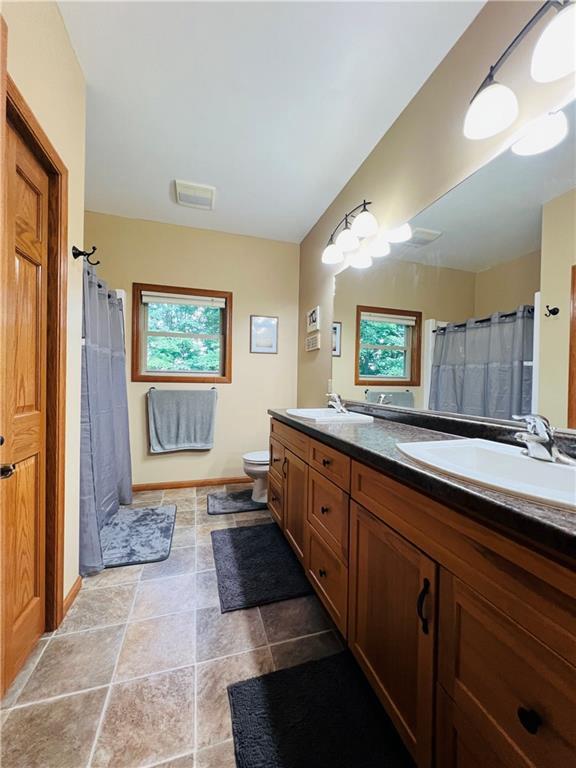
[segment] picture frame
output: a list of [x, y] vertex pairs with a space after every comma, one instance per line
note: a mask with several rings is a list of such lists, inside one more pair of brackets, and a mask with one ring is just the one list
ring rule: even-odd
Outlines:
[[275, 316], [250, 315], [250, 353], [259, 354], [278, 354], [278, 328], [279, 318]]
[[312, 332], [320, 330], [320, 306], [317, 306], [312, 309], [306, 312], [306, 329], [307, 333], [312, 333]]
[[334, 321], [332, 324], [332, 357], [341, 357], [341, 345], [342, 323], [339, 321]]

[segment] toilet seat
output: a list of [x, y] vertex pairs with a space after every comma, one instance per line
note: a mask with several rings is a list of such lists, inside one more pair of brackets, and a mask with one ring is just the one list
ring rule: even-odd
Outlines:
[[249, 452], [243, 455], [243, 460], [252, 464], [258, 464], [265, 465], [269, 464], [270, 458], [269, 451], [252, 451], [254, 452]]

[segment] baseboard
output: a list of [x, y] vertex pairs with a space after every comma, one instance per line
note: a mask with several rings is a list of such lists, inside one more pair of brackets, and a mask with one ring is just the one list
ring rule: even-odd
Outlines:
[[65, 617], [69, 609], [72, 605], [76, 598], [82, 586], [82, 577], [78, 576], [68, 593], [64, 599], [63, 606], [63, 618]]
[[245, 475], [238, 477], [225, 477], [196, 480], [173, 481], [169, 481], [157, 483], [152, 483], [134, 484], [132, 488], [134, 492], [140, 491], [159, 490], [164, 490], [193, 487], [213, 486], [231, 484], [249, 483], [253, 481]]

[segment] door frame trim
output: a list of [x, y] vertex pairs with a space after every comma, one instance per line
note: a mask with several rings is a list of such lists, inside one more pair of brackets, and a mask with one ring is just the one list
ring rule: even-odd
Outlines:
[[[55, 630], [64, 617], [64, 548], [66, 392], [67, 296], [68, 255], [67, 251], [68, 219], [68, 172], [66, 167], [7, 71], [0, 64], [0, 93], [2, 97], [2, 131], [7, 120], [13, 125], [22, 140], [34, 155], [47, 173], [49, 178], [48, 242], [48, 315], [50, 322], [47, 344], [46, 440], [46, 607], [45, 615], [46, 630]], [[6, 226], [6, 180], [2, 179], [2, 226]], [[2, 19], [2, 35], [6, 41], [6, 24]], [[3, 142], [2, 154], [5, 161], [5, 142]]]
[[570, 321], [569, 340], [568, 408], [567, 424], [568, 428], [576, 428], [576, 265], [573, 265], [571, 271]]

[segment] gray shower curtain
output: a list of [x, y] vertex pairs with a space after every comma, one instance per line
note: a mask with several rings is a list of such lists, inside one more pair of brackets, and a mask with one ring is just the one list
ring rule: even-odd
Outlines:
[[495, 313], [489, 318], [481, 320], [470, 319], [464, 324], [451, 324], [436, 331], [434, 349], [429, 407], [433, 410], [510, 420], [513, 415], [531, 413], [534, 307], [521, 305], [515, 313]]
[[132, 500], [132, 485], [128, 419], [123, 310], [122, 303], [115, 291], [109, 290], [105, 282], [97, 277], [94, 267], [84, 264], [84, 273], [81, 419], [80, 482], [80, 572], [83, 576], [103, 569], [100, 533], [102, 527], [118, 509], [119, 504], [130, 504]]

